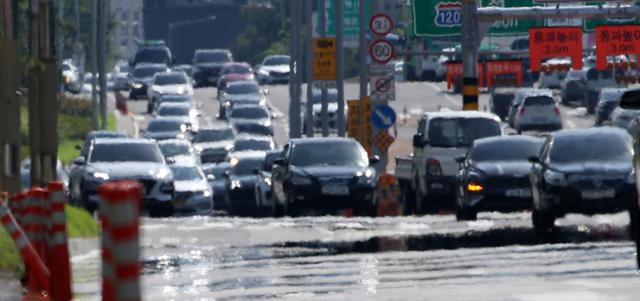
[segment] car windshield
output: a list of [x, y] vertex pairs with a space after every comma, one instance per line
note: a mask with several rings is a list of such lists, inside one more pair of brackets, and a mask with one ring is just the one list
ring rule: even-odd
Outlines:
[[180, 131], [184, 131], [186, 130], [186, 126], [182, 122], [178, 121], [168, 120], [155, 120], [151, 122], [150, 122], [147, 129], [148, 132], [165, 132]]
[[159, 163], [163, 162], [163, 157], [155, 144], [147, 143], [105, 143], [103, 144], [96, 144], [90, 153], [88, 161], [91, 162], [154, 162]]
[[161, 116], [189, 116], [190, 110], [190, 108], [186, 107], [169, 107], [165, 106], [163, 107], [161, 106], [158, 110], [158, 115]]
[[338, 142], [336, 143], [328, 142], [322, 143], [303, 143], [296, 145], [291, 152], [290, 165], [303, 167], [308, 166], [324, 165], [337, 166], [355, 166], [364, 167], [368, 166], [368, 157], [366, 151], [355, 143], [347, 142]]
[[164, 48], [146, 48], [148, 49], [143, 49], [137, 52], [135, 56], [135, 63], [156, 63], [169, 64], [171, 61], [168, 51]]
[[228, 169], [229, 171], [229, 165], [225, 164], [221, 164], [203, 169], [203, 172], [207, 175], [212, 175], [218, 180], [223, 178], [223, 176]]
[[173, 176], [174, 180], [179, 181], [198, 181], [204, 179], [203, 174], [199, 171], [197, 167], [185, 166], [172, 166], [171, 169]]
[[188, 145], [187, 144], [179, 143], [164, 143], [159, 145], [161, 151], [164, 156], [168, 156], [189, 155], [190, 153], [190, 149]]
[[227, 52], [223, 52], [219, 51], [221, 52], [197, 52], [195, 56], [195, 62], [198, 63], [220, 63], [229, 62], [232, 60]]
[[257, 107], [238, 107], [233, 109], [230, 113], [230, 117], [233, 118], [262, 119], [267, 118], [269, 118], [269, 113], [263, 108], [259, 107], [255, 106]]
[[245, 65], [241, 64], [235, 64], [233, 65], [226, 66], [221, 70], [222, 74], [233, 74], [231, 73], [239, 74], [251, 73], [251, 68]]
[[239, 160], [239, 161], [232, 169], [232, 174], [240, 176], [252, 175], [254, 170], [259, 169], [263, 163], [263, 159], [259, 158], [243, 158]]
[[550, 163], [557, 163], [561, 164], [595, 162], [599, 163], [610, 162], [620, 162], [631, 163], [633, 155], [630, 139], [621, 135], [603, 134], [587, 135], [564, 136], [554, 139], [549, 155]]
[[223, 129], [210, 129], [202, 130], [198, 131], [194, 138], [193, 143], [215, 142], [227, 140], [231, 140], [235, 138], [235, 135], [233, 130], [229, 128]]
[[192, 100], [189, 96], [171, 95], [167, 95], [165, 96], [161, 96], [161, 102], [165, 102], [182, 103], [188, 103], [192, 102]]
[[289, 65], [290, 63], [290, 57], [288, 56], [276, 56], [274, 57], [270, 57], [266, 58], [263, 64], [263, 65], [267, 66], [280, 65]]
[[524, 106], [526, 107], [533, 106], [539, 106], [552, 105], [556, 104], [552, 97], [546, 96], [537, 96], [533, 97], [527, 97], [524, 102]]
[[251, 150], [260, 151], [265, 151], [273, 149], [273, 144], [270, 140], [247, 139], [239, 139], [234, 142], [234, 148], [233, 146], [234, 151], [253, 151]]
[[262, 125], [264, 124], [254, 123], [237, 123], [239, 124], [234, 124], [234, 127], [238, 133], [251, 134], [269, 136], [273, 136], [274, 134], [273, 129], [268, 126]]
[[469, 158], [475, 162], [498, 161], [527, 161], [530, 157], [535, 156], [539, 153], [540, 148], [542, 145], [542, 141], [519, 141], [508, 139], [510, 140], [496, 141], [479, 144], [473, 147], [470, 151]]
[[154, 82], [155, 85], [173, 85], [186, 84], [188, 79], [184, 76], [179, 74], [160, 74], [155, 77]]
[[494, 136], [498, 136], [502, 134], [499, 122], [484, 118], [435, 118], [429, 122], [429, 130], [428, 134], [429, 144], [436, 147], [464, 147], [469, 146], [477, 139]]
[[260, 92], [260, 88], [257, 84], [253, 83], [245, 83], [241, 84], [234, 84], [230, 85], [225, 89], [226, 93], [234, 95], [241, 94], [259, 94]]
[[166, 68], [158, 67], [140, 67], [138, 68], [137, 68], [133, 71], [132, 76], [136, 78], [145, 78], [153, 76], [157, 73], [166, 71]]

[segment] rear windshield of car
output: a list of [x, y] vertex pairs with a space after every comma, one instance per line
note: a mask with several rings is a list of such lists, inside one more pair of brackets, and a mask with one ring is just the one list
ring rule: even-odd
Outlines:
[[225, 172], [230, 168], [228, 165], [224, 164], [222, 165], [218, 165], [204, 169], [203, 172], [207, 175], [212, 175], [217, 179], [222, 179]]
[[251, 68], [245, 65], [232, 65], [230, 66], [226, 66], [221, 70], [222, 74], [229, 74], [236, 73], [240, 74], [249, 73], [251, 72]]
[[172, 121], [174, 120], [168, 121], [164, 120], [160, 121], [161, 120], [157, 120], [149, 123], [147, 130], [147, 131], [152, 132], [160, 132], [179, 131], [183, 131], [187, 128], [186, 127], [182, 122], [178, 121]]
[[251, 83], [248, 83], [244, 84], [234, 84], [227, 87], [226, 92], [229, 94], [256, 94], [260, 93], [260, 87], [256, 84]]
[[160, 107], [158, 111], [158, 115], [163, 116], [188, 116], [190, 111], [190, 109], [185, 107]]
[[262, 151], [271, 150], [273, 146], [271, 141], [267, 140], [252, 140], [246, 139], [248, 140], [236, 140], [234, 143], [234, 151], [251, 151], [249, 150]]
[[296, 166], [304, 167], [305, 166], [355, 166], [364, 167], [368, 166], [368, 156], [365, 150], [353, 143], [343, 142], [334, 143], [330, 142], [324, 143], [306, 143], [295, 145], [291, 153], [290, 164]]
[[218, 63], [229, 62], [232, 60], [231, 59], [228, 53], [224, 52], [197, 52], [195, 56], [195, 62], [198, 63]]
[[500, 125], [497, 121], [484, 118], [435, 118], [429, 122], [429, 130], [428, 134], [429, 140], [429, 144], [436, 147], [464, 147], [469, 146], [477, 139], [488, 137], [501, 135]]
[[153, 144], [147, 143], [111, 143], [107, 144], [96, 144], [90, 153], [89, 158], [89, 162], [155, 162], [159, 163], [163, 162], [163, 158], [157, 146]]
[[596, 135], [586, 135], [566, 136], [554, 139], [550, 152], [550, 163], [580, 163], [593, 162], [597, 163], [614, 162], [625, 162], [631, 164], [633, 155], [630, 139], [621, 135], [613, 135], [600, 134]]
[[148, 63], [155, 63], [170, 64], [171, 60], [169, 53], [166, 48], [149, 48], [147, 49], [143, 49], [137, 52], [135, 56], [135, 63], [141, 63], [143, 62]]
[[260, 168], [263, 162], [263, 159], [255, 158], [243, 158], [245, 159], [240, 159], [238, 163], [232, 168], [232, 172], [233, 174], [242, 176], [245, 175], [252, 175], [254, 170]]
[[524, 106], [539, 106], [554, 105], [555, 101], [551, 97], [547, 96], [536, 96], [534, 97], [527, 97], [524, 102]]
[[276, 65], [289, 65], [290, 62], [290, 58], [287, 56], [280, 56], [276, 57], [272, 57], [266, 58], [263, 65], [269, 66]]
[[187, 79], [185, 76], [177, 74], [171, 74], [163, 75], [165, 74], [161, 75], [157, 75], [154, 80], [154, 84], [157, 85], [172, 85], [185, 84], [187, 83]]
[[234, 125], [235, 128], [238, 133], [254, 134], [257, 135], [272, 136], [274, 135], [273, 130], [267, 126], [261, 124], [255, 123], [241, 123], [243, 124], [238, 124]]
[[234, 108], [230, 113], [230, 117], [233, 118], [243, 118], [258, 119], [269, 118], [269, 114], [264, 108], [258, 107], [240, 107], [238, 108]]
[[474, 162], [495, 161], [527, 161], [529, 158], [538, 154], [543, 141], [520, 141], [506, 140], [504, 141], [497, 141], [489, 143], [483, 143], [475, 146], [470, 152], [469, 158]]
[[164, 156], [173, 156], [184, 155], [188, 155], [190, 152], [189, 146], [185, 144], [174, 143], [168, 144], [169, 143], [164, 143], [159, 145], [161, 151]]
[[204, 179], [198, 168], [194, 167], [177, 167], [173, 166], [175, 167], [171, 167], [172, 175], [173, 173], [174, 180], [181, 181], [196, 181]]
[[141, 67], [137, 68], [133, 71], [132, 76], [136, 78], [143, 78], [150, 77], [156, 74], [156, 73], [166, 71], [166, 68], [160, 67]]
[[234, 139], [235, 135], [232, 129], [216, 129], [212, 130], [201, 130], [195, 135], [194, 142], [197, 143], [210, 142], [214, 142]]

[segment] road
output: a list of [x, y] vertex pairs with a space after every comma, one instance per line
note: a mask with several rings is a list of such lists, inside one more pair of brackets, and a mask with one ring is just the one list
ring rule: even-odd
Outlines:
[[[143, 218], [142, 234], [143, 294], [145, 300], [506, 300], [638, 300], [640, 292], [634, 267], [634, 248], [627, 235], [628, 216], [624, 213], [592, 216], [570, 215], [557, 221], [558, 230], [546, 240], [535, 239], [529, 212], [508, 214], [481, 213], [475, 222], [457, 222], [453, 215], [445, 215], [374, 218], [310, 217], [274, 219], [270, 218], [197, 217], [158, 219]], [[460, 109], [462, 96], [445, 93], [443, 84], [403, 83], [397, 86], [398, 100], [390, 104], [403, 115], [397, 129], [398, 141], [391, 149], [393, 154], [408, 154], [416, 118], [422, 112], [441, 108]], [[98, 249], [73, 253], [74, 289], [79, 300], [97, 300], [100, 287]], [[288, 91], [287, 86], [269, 86], [269, 98], [274, 111], [282, 113], [276, 121], [276, 141], [282, 145], [287, 141]], [[214, 88], [198, 89], [195, 96], [203, 109], [202, 125], [218, 124]], [[594, 122], [581, 108], [561, 107], [566, 128], [588, 127]], [[146, 102], [130, 102], [130, 109], [144, 117]], [[358, 87], [349, 83], [344, 94], [349, 100], [357, 97]], [[488, 94], [481, 94], [480, 108], [488, 107]]]

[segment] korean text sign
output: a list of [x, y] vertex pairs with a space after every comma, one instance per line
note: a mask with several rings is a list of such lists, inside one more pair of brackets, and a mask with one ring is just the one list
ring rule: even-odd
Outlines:
[[582, 36], [582, 27], [538, 27], [530, 29], [530, 54], [531, 70], [539, 73], [542, 59], [548, 58], [569, 57], [571, 58], [573, 69], [582, 69], [582, 45], [583, 41]]
[[596, 66], [598, 70], [605, 70], [607, 67], [607, 58], [610, 56], [625, 54], [634, 54], [640, 57], [640, 25], [602, 25], [596, 27], [596, 53], [597, 59]]

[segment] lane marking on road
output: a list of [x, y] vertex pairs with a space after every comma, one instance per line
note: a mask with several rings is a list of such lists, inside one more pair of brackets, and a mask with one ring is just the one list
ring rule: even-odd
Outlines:
[[427, 85], [438, 92], [444, 96], [444, 98], [451, 102], [453, 105], [457, 106], [461, 103], [455, 99], [448, 94], [447, 91], [438, 86], [436, 83], [428, 82], [427, 81]]

